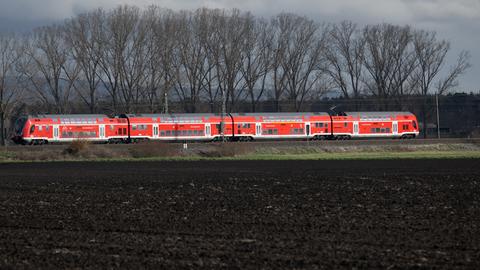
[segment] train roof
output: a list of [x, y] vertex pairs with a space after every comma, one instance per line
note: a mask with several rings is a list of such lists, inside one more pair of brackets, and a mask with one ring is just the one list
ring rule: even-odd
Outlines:
[[215, 116], [215, 114], [209, 113], [172, 113], [170, 114], [123, 114], [120, 116], [135, 117], [143, 117], [150, 118], [148, 117], [155, 118], [193, 118], [210, 117]]
[[378, 111], [371, 111], [369, 112], [346, 112], [344, 113], [348, 116], [354, 116], [362, 118], [369, 118], [388, 117], [393, 117], [409, 115], [414, 115], [410, 112], [402, 111], [392, 111], [388, 112]]
[[[328, 113], [324, 112], [295, 112], [291, 113], [279, 112], [269, 112], [265, 113], [261, 112], [262, 113], [231, 113], [232, 116], [242, 116], [265, 117], [284, 117], [307, 116], [317, 116], [319, 115], [324, 116], [328, 116]], [[218, 117], [221, 115], [217, 113], [216, 114], [212, 113], [173, 113], [171, 114], [125, 114], [126, 116], [131, 117], [154, 117], [152, 118], [158, 117], [163, 118], [167, 117], [172, 118], [185, 118], [208, 117]], [[224, 116], [228, 117], [228, 114]]]
[[32, 118], [53, 118], [68, 119], [87, 118], [108, 118], [108, 116], [103, 114], [39, 114], [35, 115], [30, 115], [27, 117]]
[[324, 112], [290, 112], [292, 113], [286, 112], [263, 112], [259, 113], [236, 113], [231, 115], [238, 116], [252, 116], [273, 117], [286, 117], [305, 116], [328, 116], [328, 113]]

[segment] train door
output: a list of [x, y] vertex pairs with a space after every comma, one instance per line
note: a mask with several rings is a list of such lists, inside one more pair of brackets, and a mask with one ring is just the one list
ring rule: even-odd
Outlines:
[[392, 126], [392, 131], [394, 136], [398, 134], [398, 123], [397, 121], [393, 121]]
[[306, 123], [305, 126], [306, 135], [309, 136], [310, 134], [310, 123]]
[[211, 126], [208, 122], [208, 124], [205, 124], [205, 135], [206, 137], [210, 137], [211, 135]]
[[99, 125], [99, 137], [100, 139], [104, 139], [105, 137], [105, 125]]
[[154, 124], [153, 127], [153, 138], [158, 138], [159, 130], [158, 124]]
[[353, 124], [353, 133], [354, 135], [358, 135], [359, 133], [359, 124], [356, 120]]
[[256, 123], [256, 135], [259, 136], [260, 136], [262, 131], [261, 124], [262, 123]]
[[59, 140], [59, 126], [57, 125], [53, 125], [53, 140], [55, 141]]

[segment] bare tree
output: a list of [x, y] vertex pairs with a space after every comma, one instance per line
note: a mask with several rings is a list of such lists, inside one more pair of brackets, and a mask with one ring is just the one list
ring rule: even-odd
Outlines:
[[100, 52], [100, 69], [97, 74], [110, 97], [111, 101], [111, 111], [115, 114], [119, 112], [119, 101], [122, 84], [122, 74], [124, 67], [124, 57], [129, 37], [134, 28], [134, 24], [132, 23], [131, 14], [132, 7], [125, 6], [121, 6], [106, 14], [106, 22], [103, 25], [99, 42], [103, 48]]
[[78, 84], [74, 84], [77, 93], [83, 102], [88, 106], [90, 113], [96, 113], [98, 99], [97, 94], [100, 81], [98, 75], [100, 68], [100, 57], [104, 49], [101, 39], [103, 21], [105, 18], [105, 12], [100, 9], [89, 13], [81, 14], [66, 23], [65, 30], [65, 35], [68, 46], [73, 49], [70, 52], [73, 58], [79, 65], [81, 72], [79, 76]]
[[281, 66], [286, 79], [284, 85], [288, 94], [288, 98], [293, 104], [296, 111], [300, 110], [304, 100], [318, 80], [321, 79], [324, 68], [322, 68], [322, 55], [325, 49], [325, 28], [320, 27], [313, 21], [305, 18], [290, 14], [285, 14], [283, 19], [288, 26], [282, 36], [284, 45], [283, 56], [281, 60]]
[[178, 21], [179, 25], [179, 36], [178, 52], [179, 62], [176, 68], [176, 75], [177, 81], [174, 88], [182, 103], [185, 111], [194, 113], [197, 109], [197, 105], [200, 96], [200, 92], [203, 87], [205, 77], [207, 73], [205, 69], [205, 64], [207, 60], [207, 53], [204, 45], [207, 39], [208, 20], [209, 13], [207, 9], [201, 9], [196, 11], [193, 15], [187, 12], [182, 12]]
[[333, 26], [329, 33], [328, 37], [330, 41], [326, 55], [328, 63], [327, 73], [331, 78], [335, 87], [341, 90], [343, 96], [347, 99], [351, 97], [354, 99], [355, 109], [358, 110], [358, 101], [362, 88], [363, 63], [365, 43], [365, 39], [363, 38], [358, 30], [357, 25], [348, 21], [344, 21], [339, 24]]
[[10, 115], [13, 109], [18, 103], [22, 97], [23, 88], [19, 86], [17, 80], [16, 65], [19, 58], [22, 54], [20, 45], [15, 35], [1, 35], [0, 38], [0, 145], [5, 145], [5, 140], [6, 134], [5, 121]]
[[143, 85], [146, 78], [145, 73], [146, 71], [147, 59], [151, 53], [145, 45], [147, 33], [147, 24], [145, 20], [140, 17], [140, 10], [133, 8], [123, 14], [123, 29], [121, 30], [127, 33], [125, 37], [126, 41], [120, 64], [121, 64], [121, 94], [125, 107], [125, 112], [137, 112], [140, 101], [144, 92]]
[[[416, 56], [419, 62], [419, 66], [416, 70], [416, 76], [420, 82], [419, 87], [420, 93], [423, 97], [422, 114], [424, 129], [424, 138], [427, 137], [426, 127], [427, 111], [427, 97], [432, 85], [439, 74], [445, 62], [446, 56], [450, 48], [450, 44], [444, 40], [437, 40], [435, 32], [417, 31], [414, 36], [414, 45]], [[455, 81], [470, 65], [468, 61], [469, 56], [467, 52], [462, 52], [459, 57], [456, 65], [452, 67], [445, 79], [439, 80], [437, 86], [438, 94], [441, 94], [455, 86]]]
[[410, 61], [403, 61], [403, 57], [408, 54], [409, 46], [411, 42], [411, 31], [409, 26], [402, 27], [386, 24], [381, 25], [367, 26], [364, 30], [364, 35], [366, 48], [364, 60], [364, 66], [370, 77], [365, 80], [367, 89], [378, 99], [378, 105], [380, 109], [387, 110], [390, 97], [401, 88], [401, 84], [405, 82], [406, 79], [411, 72], [407, 72], [400, 77], [396, 77], [397, 73], [403, 70], [405, 64], [410, 64]]
[[458, 86], [458, 78], [468, 70], [471, 66], [469, 61], [470, 57], [470, 53], [467, 51], [463, 51], [458, 55], [457, 62], [452, 66], [451, 66], [449, 71], [445, 77], [441, 79], [439, 79], [436, 85], [437, 93], [439, 94], [443, 94], [449, 91]]
[[68, 111], [68, 104], [73, 87], [79, 73], [79, 68], [75, 61], [71, 61], [68, 57], [68, 48], [64, 42], [63, 27], [55, 25], [36, 29], [27, 46], [25, 52], [30, 57], [31, 61], [28, 65], [22, 67], [22, 74], [29, 80], [32, 87], [37, 94], [49, 108], [48, 110], [52, 110], [50, 106], [54, 106], [53, 111], [60, 113], [64, 113]]
[[256, 20], [251, 16], [246, 16], [246, 29], [243, 50], [243, 64], [241, 67], [241, 71], [246, 85], [247, 93], [250, 99], [251, 111], [256, 112], [256, 105], [263, 95], [265, 91], [267, 75], [270, 68], [271, 54], [271, 48], [273, 36], [267, 22], [263, 20]]
[[175, 52], [177, 33], [177, 23], [175, 15], [171, 10], [162, 10], [152, 6], [147, 12], [147, 18], [150, 22], [149, 33], [147, 37], [148, 56], [147, 61], [147, 75], [146, 86], [148, 95], [148, 99], [151, 111], [154, 112], [156, 109], [155, 103], [163, 104], [163, 111], [168, 113], [168, 95], [175, 82], [175, 64], [177, 60], [175, 56]]
[[280, 105], [280, 101], [282, 98], [284, 93], [287, 80], [287, 74], [284, 69], [283, 62], [286, 56], [290, 37], [294, 28], [291, 18], [295, 15], [289, 14], [280, 14], [271, 20], [272, 33], [274, 35], [272, 47], [271, 78], [273, 85], [272, 93], [270, 94], [274, 101], [274, 110], [278, 112], [281, 110]]

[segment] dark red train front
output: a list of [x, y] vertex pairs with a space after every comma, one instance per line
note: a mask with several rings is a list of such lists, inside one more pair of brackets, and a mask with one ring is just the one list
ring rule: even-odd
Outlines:
[[28, 121], [28, 117], [19, 117], [21, 118], [17, 119], [14, 125], [14, 134], [12, 138], [11, 138], [13, 142], [15, 142], [17, 144], [24, 144], [28, 143], [24, 138], [25, 134], [26, 136], [28, 132], [29, 131], [27, 125], [26, 125]]

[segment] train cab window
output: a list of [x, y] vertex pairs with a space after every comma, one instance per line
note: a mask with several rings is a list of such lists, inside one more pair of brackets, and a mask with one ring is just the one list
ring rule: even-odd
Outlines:
[[30, 129], [30, 133], [33, 133], [35, 129], [35, 125], [32, 125]]
[[413, 126], [416, 130], [417, 128], [417, 126], [416, 121], [412, 121]]

